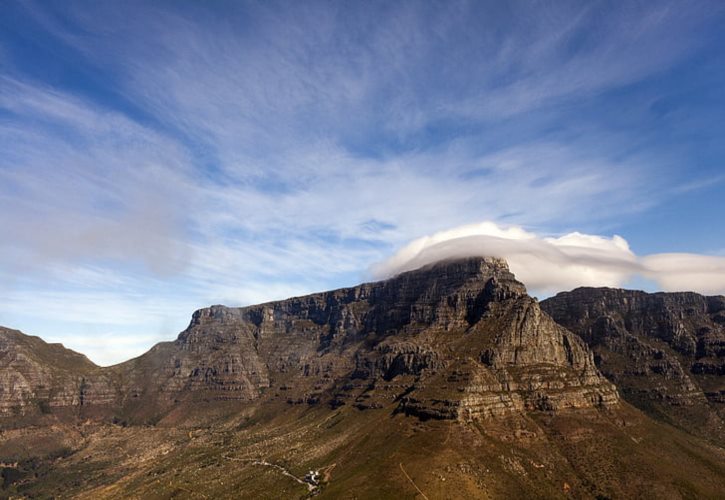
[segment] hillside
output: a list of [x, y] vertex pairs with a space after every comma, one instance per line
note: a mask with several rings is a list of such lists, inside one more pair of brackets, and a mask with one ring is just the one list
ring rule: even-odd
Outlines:
[[[109, 368], [97, 368], [75, 353], [43, 359], [46, 372], [68, 375], [42, 379], [43, 391], [25, 373], [26, 365], [2, 364], [5, 379], [24, 376], [30, 388], [19, 392], [12, 383], [2, 386], [12, 412], [4, 414], [0, 456], [5, 462], [5, 491], [32, 496], [71, 495], [90, 498], [131, 496], [158, 497], [298, 498], [313, 494], [333, 498], [410, 498], [543, 496], [680, 498], [718, 496], [725, 472], [725, 451], [716, 445], [650, 418], [620, 399], [618, 389], [598, 370], [593, 353], [581, 338], [553, 321], [498, 258], [475, 258], [437, 263], [386, 281], [243, 308], [215, 306], [195, 312], [189, 326], [174, 342], [161, 343], [140, 357]], [[35, 452], [23, 446], [42, 433], [56, 448]], [[78, 393], [77, 399], [57, 395]]]
[[603, 288], [580, 288], [570, 292], [564, 292], [542, 302], [542, 308], [558, 322], [580, 336], [594, 352], [597, 365], [607, 378], [615, 383], [626, 400], [654, 417], [681, 427], [725, 446], [725, 296], [708, 297], [693, 293], [655, 293]]

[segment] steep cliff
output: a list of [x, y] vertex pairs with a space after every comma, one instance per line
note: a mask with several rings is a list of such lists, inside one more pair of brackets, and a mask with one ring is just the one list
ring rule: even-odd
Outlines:
[[628, 401], [657, 417], [681, 426], [693, 432], [723, 441], [725, 410], [725, 296], [706, 297], [695, 293], [654, 293], [604, 288], [582, 288], [569, 292], [564, 292], [542, 302], [542, 308], [560, 324], [580, 335], [594, 351], [598, 367], [617, 386]]
[[[199, 403], [285, 400], [291, 404], [352, 405], [360, 409], [383, 408], [395, 403], [397, 410], [427, 418], [474, 419], [520, 412], [603, 406], [617, 403], [616, 389], [598, 373], [589, 350], [577, 337], [553, 322], [515, 279], [502, 259], [472, 258], [435, 264], [385, 281], [243, 308], [215, 306], [195, 312], [188, 328], [173, 342], [161, 343], [139, 358], [103, 370], [81, 360], [71, 377], [30, 382], [24, 396], [8, 387], [7, 398], [11, 407], [15, 398], [37, 398], [40, 385], [69, 396], [65, 399], [55, 398], [53, 406], [93, 405], [129, 421], [155, 421], [176, 411], [193, 412]], [[13, 372], [15, 365], [4, 365], [3, 372]]]
[[[380, 282], [242, 308], [215, 306], [199, 310], [175, 341], [158, 344], [143, 356], [109, 368], [97, 368], [80, 355], [13, 331], [0, 331], [0, 337], [15, 355], [0, 357], [4, 407], [13, 410], [0, 420], [0, 496], [106, 498], [237, 497], [264, 498], [527, 498], [719, 498], [725, 473], [725, 449], [647, 416], [624, 401], [595, 365], [640, 370], [661, 355], [629, 346], [640, 342], [674, 357], [693, 385], [716, 382], [718, 375], [692, 372], [697, 362], [716, 367], [721, 356], [718, 339], [722, 308], [707, 299], [707, 336], [697, 308], [677, 331], [696, 332], [694, 362], [682, 364], [691, 342], [666, 333], [658, 340], [636, 332], [661, 319], [655, 308], [640, 318], [639, 305], [621, 319], [632, 331], [583, 328], [604, 313], [618, 326], [617, 303], [576, 297], [559, 305], [574, 319], [571, 323], [594, 347], [597, 357], [579, 336], [554, 321], [499, 259], [478, 258], [441, 262]], [[632, 395], [631, 384], [691, 400], [707, 400], [661, 365], [679, 391], [671, 392], [656, 378], [606, 372]], [[553, 301], [546, 301], [546, 309], [565, 317]], [[38, 396], [54, 404], [35, 405]]]
[[400, 411], [433, 418], [476, 418], [517, 412], [606, 405], [617, 401], [616, 389], [598, 374], [590, 354], [582, 342], [543, 314], [502, 260], [477, 258], [435, 264], [382, 282], [245, 308], [210, 307], [196, 312], [188, 329], [171, 345], [158, 346], [151, 353], [118, 368], [125, 372], [140, 398], [171, 406], [195, 399], [244, 400], [284, 398], [288, 403], [351, 405], [361, 409], [383, 408], [396, 400]]

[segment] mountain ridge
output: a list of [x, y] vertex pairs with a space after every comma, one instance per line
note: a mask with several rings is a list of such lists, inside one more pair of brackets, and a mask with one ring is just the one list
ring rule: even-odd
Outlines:
[[[138, 497], [205, 496], [231, 498], [240, 493], [263, 498], [351, 497], [370, 498], [411, 496], [482, 498], [519, 496], [592, 498], [635, 497], [717, 497], [725, 472], [725, 449], [713, 438], [648, 409], [624, 394], [601, 373], [608, 367], [580, 323], [582, 309], [533, 299], [501, 259], [471, 258], [436, 263], [383, 281], [239, 308], [215, 305], [197, 310], [175, 340], [159, 343], [141, 356], [111, 367], [87, 367], [75, 376], [39, 364], [7, 365], [19, 353], [0, 346], [0, 402], [19, 394], [22, 404], [5, 404], [0, 423], [0, 471], [2, 491], [32, 496]], [[578, 335], [553, 320], [547, 309], [581, 331]], [[22, 392], [12, 380], [24, 380]]]
[[[494, 403], [502, 407], [519, 408], [563, 404], [576, 406], [617, 399], [616, 392], [599, 376], [583, 344], [540, 313], [539, 307], [509, 270], [505, 260], [494, 258], [468, 258], [432, 264], [387, 280], [240, 308], [213, 306], [195, 311], [188, 326], [174, 341], [159, 343], [137, 358], [109, 367], [95, 367], [94, 372], [76, 385], [84, 384], [77, 406], [95, 407], [99, 412], [124, 418], [158, 418], [186, 399], [204, 399], [253, 401], [274, 384], [284, 386], [293, 401], [318, 401], [329, 399], [336, 404], [362, 396], [342, 389], [354, 380], [382, 380], [403, 376], [416, 377], [450, 368], [455, 358], [446, 353], [454, 346], [476, 363], [463, 377], [475, 379], [489, 398], [503, 398], [504, 386], [513, 395], [521, 387], [550, 386], [551, 396], [534, 392], [540, 400], [537, 404], [526, 398]], [[403, 404], [406, 410], [428, 416], [457, 418], [461, 404], [471, 414], [474, 397], [466, 399], [430, 395], [433, 390], [430, 384], [418, 391], [410, 389]], [[399, 397], [394, 390], [375, 395], [367, 394], [358, 406], [381, 406], [379, 399]], [[567, 400], [566, 389], [585, 384], [594, 393]], [[537, 365], [537, 373], [520, 374], [511, 368]], [[45, 405], [53, 407], [69, 404], [49, 398]], [[447, 383], [435, 382], [442, 392]], [[488, 330], [498, 320], [497, 332]], [[474, 332], [474, 342], [465, 335]]]
[[555, 320], [580, 336], [594, 352], [598, 366], [608, 378], [618, 386], [628, 401], [653, 416], [663, 419], [699, 435], [707, 435], [724, 445], [725, 416], [725, 296], [705, 296], [692, 292], [667, 292], [649, 293], [633, 290], [582, 287], [568, 292], [562, 292], [542, 302], [542, 306]]

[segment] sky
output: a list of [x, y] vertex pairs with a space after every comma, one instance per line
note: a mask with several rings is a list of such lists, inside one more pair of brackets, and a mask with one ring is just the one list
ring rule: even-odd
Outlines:
[[107, 366], [141, 354], [156, 342], [172, 339], [187, 326], [192, 311], [213, 304], [240, 306], [381, 279], [444, 257], [476, 254], [503, 256], [534, 295], [542, 296], [583, 285], [725, 293], [725, 3], [719, 1], [391, 2], [57, 1], [5, 0], [0, 11], [0, 324], [68, 346]]

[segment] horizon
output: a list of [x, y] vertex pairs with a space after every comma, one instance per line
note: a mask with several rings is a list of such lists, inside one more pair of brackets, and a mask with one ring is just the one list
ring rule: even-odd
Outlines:
[[198, 3], [186, 2], [125, 3], [9, 1], [0, 20], [0, 170], [0, 325], [63, 344], [103, 366], [129, 360], [184, 329], [190, 313], [204, 304], [248, 305], [350, 286], [439, 258], [479, 252], [505, 258], [532, 295], [543, 296], [563, 287], [594, 285], [669, 291], [685, 288], [708, 295], [725, 295], [725, 233], [718, 223], [725, 211], [725, 51], [725, 4], [718, 2], [577, 3], [481, 2], [340, 4], [331, 2]]
[[[314, 291], [307, 294], [287, 297], [271, 301], [251, 304], [240, 306], [233, 306], [222, 304], [212, 304], [195, 309], [187, 316], [191, 319], [197, 311], [214, 307], [222, 307], [227, 308], [240, 309], [274, 303], [296, 298], [304, 297], [310, 295], [328, 293], [373, 283], [379, 283], [393, 279], [402, 274], [415, 272], [425, 267], [434, 266], [442, 263], [446, 261], [451, 261], [462, 260], [470, 258], [489, 258], [492, 256], [471, 256], [467, 257], [448, 257], [441, 260], [426, 263], [421, 266], [414, 269], [403, 270], [399, 274], [369, 281], [364, 281], [354, 285], [335, 289]], [[56, 344], [84, 356], [93, 363], [100, 367], [105, 368], [125, 363], [145, 354], [158, 343], [172, 342], [177, 339], [180, 334], [187, 330], [188, 326], [171, 337], [164, 339], [160, 339], [145, 351], [126, 359], [116, 361], [111, 364], [100, 364], [89, 357], [86, 353], [70, 348], [61, 342], [52, 342], [46, 341], [41, 333], [27, 332], [15, 329], [7, 325], [0, 325], [0, 328], [4, 327], [32, 337], [36, 337], [49, 344]], [[653, 293], [697, 293], [690, 290], [683, 290], [666, 292], [662, 291], [657, 291], [645, 292], [644, 290], [633, 288], [624, 288], [626, 289], [605, 286], [597, 287], [582, 285], [569, 290], [562, 290], [556, 291], [545, 298], [552, 297], [561, 293], [568, 293], [580, 288], [597, 288], [620, 289], [634, 292]], [[525, 284], [514, 274], [516, 280]], [[540, 300], [539, 298], [532, 295], [535, 299]]]

